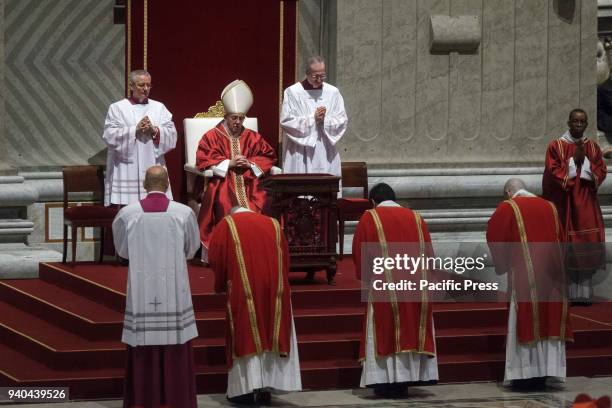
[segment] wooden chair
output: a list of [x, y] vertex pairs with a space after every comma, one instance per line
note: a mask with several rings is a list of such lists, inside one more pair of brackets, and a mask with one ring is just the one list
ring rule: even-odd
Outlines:
[[344, 197], [338, 200], [339, 246], [339, 257], [341, 260], [343, 256], [344, 234], [344, 227], [345, 221], [357, 221], [365, 211], [374, 207], [372, 202], [368, 198], [368, 187], [367, 164], [364, 162], [342, 162], [342, 187], [361, 187], [363, 196], [358, 198], [352, 198]]
[[[77, 229], [80, 227], [100, 227], [100, 249], [99, 262], [103, 261], [104, 229], [111, 226], [114, 218], [118, 211], [116, 207], [103, 207], [104, 181], [103, 169], [101, 166], [85, 165], [87, 166], [69, 166], [63, 168], [63, 184], [64, 188], [63, 199], [63, 212], [64, 216], [63, 231], [63, 255], [62, 262], [66, 264], [67, 254], [67, 247], [68, 227], [71, 227], [72, 239], [72, 262], [75, 262], [76, 257], [77, 237]], [[94, 200], [99, 200], [91, 205], [69, 206], [69, 197], [71, 193], [84, 193], [89, 192], [93, 193]]]

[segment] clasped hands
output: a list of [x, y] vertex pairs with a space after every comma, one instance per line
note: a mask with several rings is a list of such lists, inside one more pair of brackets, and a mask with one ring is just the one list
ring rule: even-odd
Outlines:
[[584, 141], [580, 140], [576, 142], [576, 149], [573, 156], [575, 164], [577, 165], [581, 164], [584, 160], [585, 156]]
[[317, 124], [322, 124], [324, 121], [325, 116], [326, 112], [326, 108], [324, 106], [320, 106], [316, 108], [314, 115], [315, 120]]
[[230, 158], [229, 166], [227, 166], [231, 169], [243, 170], [243, 171], [249, 168], [250, 168], [251, 163], [249, 161], [245, 156], [241, 155], [238, 155], [231, 159]]
[[148, 137], [152, 138], [157, 132], [157, 127], [153, 126], [153, 125], [147, 115], [140, 120], [136, 126], [136, 138], [142, 138], [146, 139]]

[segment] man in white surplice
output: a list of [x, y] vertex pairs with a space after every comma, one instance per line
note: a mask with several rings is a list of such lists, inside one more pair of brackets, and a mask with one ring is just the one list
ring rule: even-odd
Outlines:
[[148, 195], [140, 201], [122, 208], [113, 222], [114, 241], [117, 252], [121, 257], [129, 259], [127, 295], [122, 341], [128, 345], [125, 396], [126, 406], [158, 404], [176, 407], [196, 407], [195, 370], [191, 340], [198, 336], [192, 301], [186, 260], [192, 257], [200, 246], [199, 230], [195, 215], [189, 207], [168, 199], [165, 193], [169, 183], [166, 170], [161, 166], [153, 166], [147, 170], [144, 183]]
[[325, 63], [323, 57], [318, 56], [307, 59], [306, 79], [287, 88], [284, 92], [280, 124], [283, 130], [283, 173], [325, 173], [341, 177], [341, 161], [336, 145], [346, 131], [348, 120], [342, 96], [337, 88], [323, 81], [326, 79]]
[[[146, 170], [153, 165], [165, 166], [164, 154], [176, 147], [177, 133], [173, 123], [171, 114], [162, 103], [148, 98], [151, 87], [151, 76], [146, 70], [136, 70], [129, 73], [129, 86], [132, 97], [123, 99], [110, 105], [105, 122], [103, 137], [108, 149], [105, 185], [105, 205], [117, 204], [122, 205], [130, 204], [144, 198], [146, 194], [142, 184]], [[166, 193], [172, 199], [171, 191], [169, 187]]]

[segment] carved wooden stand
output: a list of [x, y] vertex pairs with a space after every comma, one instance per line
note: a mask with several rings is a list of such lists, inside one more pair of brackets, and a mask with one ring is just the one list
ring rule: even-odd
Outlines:
[[316, 270], [326, 269], [328, 283], [333, 284], [336, 271], [337, 213], [337, 194], [339, 190], [339, 177], [323, 174], [281, 174], [267, 177], [264, 183], [264, 187], [268, 192], [270, 203], [267, 209], [268, 215], [275, 217], [280, 221], [287, 239], [291, 256], [291, 270], [307, 271], [309, 278], [313, 277]]

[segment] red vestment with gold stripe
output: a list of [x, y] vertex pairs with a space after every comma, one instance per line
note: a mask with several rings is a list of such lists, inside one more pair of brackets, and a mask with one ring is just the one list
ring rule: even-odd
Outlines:
[[232, 367], [234, 358], [269, 352], [277, 353], [282, 357], [287, 357], [290, 352], [291, 318], [290, 288], [288, 282], [289, 258], [288, 245], [277, 221], [269, 217], [251, 212], [240, 212], [226, 217], [217, 224], [210, 241], [209, 262], [215, 274], [215, 291], [227, 293], [227, 366]]

